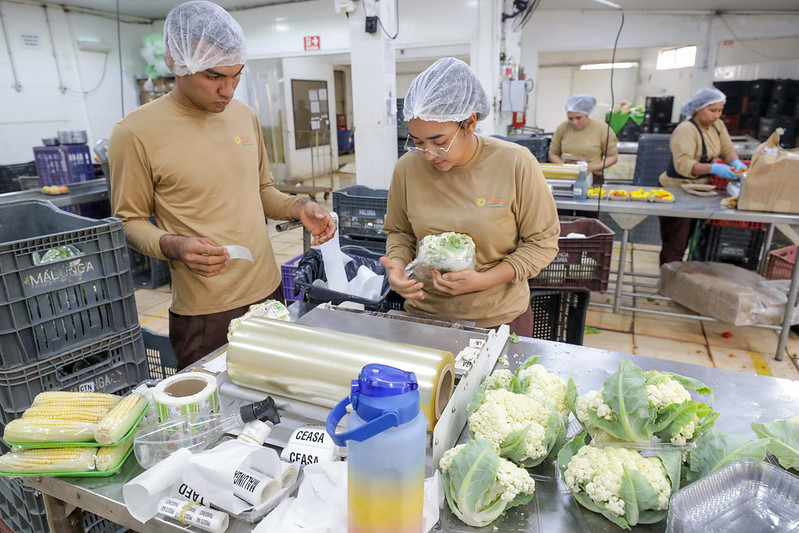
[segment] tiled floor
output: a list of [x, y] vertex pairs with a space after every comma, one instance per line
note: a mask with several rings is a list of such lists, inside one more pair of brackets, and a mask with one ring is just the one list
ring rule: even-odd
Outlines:
[[[773, 357], [779, 338], [775, 330], [752, 327], [737, 327], [717, 322], [668, 317], [639, 311], [623, 311], [615, 315], [610, 308], [591, 305], [588, 310], [586, 325], [596, 329], [599, 333], [585, 334], [585, 346], [688, 363], [799, 380], [799, 335], [791, 332], [786, 354], [780, 362]], [[157, 332], [168, 332], [168, 310], [171, 300], [169, 285], [155, 290], [136, 289], [136, 300], [142, 325]], [[269, 222], [269, 232], [279, 266], [302, 253], [302, 228], [279, 233], [275, 229], [275, 222]], [[638, 272], [658, 274], [658, 246], [630, 244], [626, 260]], [[673, 302], [638, 296], [637, 307], [691, 313], [685, 308]], [[656, 283], [654, 279], [635, 277], [637, 293], [656, 293], [656, 289], [644, 285]], [[593, 292], [590, 300], [595, 304], [611, 304], [613, 294]], [[354, 174], [337, 174], [335, 182], [336, 188], [354, 183]], [[321, 192], [316, 199], [332, 210], [332, 200], [323, 200]], [[622, 305], [631, 306], [633, 297], [625, 295]], [[618, 243], [614, 243], [614, 263], [618, 264]]]

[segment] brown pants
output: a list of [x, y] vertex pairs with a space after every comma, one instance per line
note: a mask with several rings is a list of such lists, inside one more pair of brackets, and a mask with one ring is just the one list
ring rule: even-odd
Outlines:
[[[183, 369], [227, 343], [227, 334], [230, 321], [243, 315], [251, 304], [229, 310], [212, 314], [191, 316], [175, 314], [169, 311], [169, 338], [178, 360], [178, 371]], [[277, 300], [284, 302], [282, 282], [275, 291], [265, 299], [253, 303], [261, 303], [269, 299]]]
[[660, 223], [660, 229], [662, 244], [659, 260], [661, 265], [674, 261], [682, 261], [696, 223], [696, 220], [688, 218], [670, 217], [663, 217], [659, 217]]
[[[532, 337], [534, 319], [531, 305], [528, 305], [528, 309], [508, 324], [509, 325], [510, 333], [515, 333], [519, 336]], [[500, 326], [493, 326], [484, 329], [495, 329]]]

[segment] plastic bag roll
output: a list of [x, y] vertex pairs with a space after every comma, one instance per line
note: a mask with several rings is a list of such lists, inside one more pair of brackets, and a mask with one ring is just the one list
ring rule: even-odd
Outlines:
[[453, 357], [451, 352], [345, 333], [293, 323], [257, 317], [252, 317], [243, 323], [233, 336], [227, 350], [227, 368], [230, 379], [236, 384], [290, 399], [294, 399], [331, 409], [341, 400], [350, 394], [351, 381], [357, 378], [363, 366], [370, 363], [384, 364], [415, 373], [419, 386], [421, 409], [427, 419], [429, 432], [433, 428], [452, 394], [454, 386]]
[[576, 164], [566, 164], [544, 163], [539, 164], [546, 179], [566, 179], [577, 178], [580, 173]]

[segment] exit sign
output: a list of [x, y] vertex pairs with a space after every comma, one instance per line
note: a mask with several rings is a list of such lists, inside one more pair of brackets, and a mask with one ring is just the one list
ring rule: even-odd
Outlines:
[[320, 36], [304, 36], [304, 47], [305, 51], [317, 51], [321, 50], [320, 41]]

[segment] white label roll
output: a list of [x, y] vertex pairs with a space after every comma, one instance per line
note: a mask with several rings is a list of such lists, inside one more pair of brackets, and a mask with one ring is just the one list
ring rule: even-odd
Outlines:
[[190, 372], [183, 374], [178, 374], [163, 380], [156, 385], [153, 391], [153, 397], [159, 421], [163, 422], [167, 420], [192, 413], [215, 413], [220, 411], [216, 378], [211, 375], [200, 372]]
[[158, 511], [159, 513], [170, 517], [185, 525], [189, 525], [194, 526], [200, 529], [214, 533], [222, 533], [228, 528], [229, 522], [229, 518], [228, 514], [181, 498], [169, 497], [163, 499], [159, 502]]

